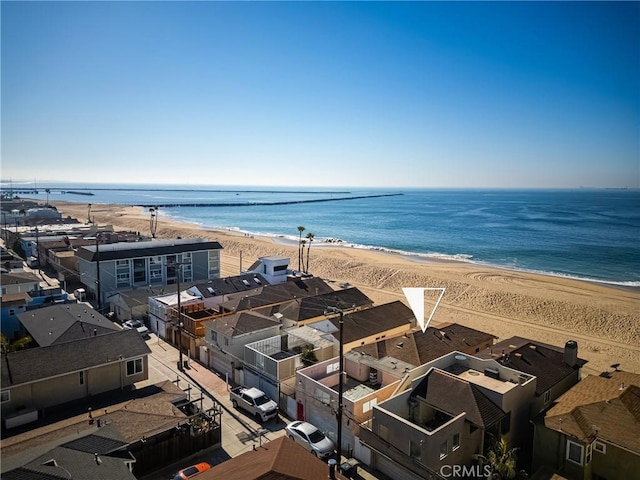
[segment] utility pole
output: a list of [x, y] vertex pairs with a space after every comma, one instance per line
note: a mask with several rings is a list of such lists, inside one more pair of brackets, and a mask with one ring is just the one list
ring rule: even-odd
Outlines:
[[180, 371], [184, 371], [183, 363], [182, 350], [182, 330], [183, 324], [181, 318], [181, 301], [180, 280], [182, 263], [178, 263], [177, 276], [177, 298], [178, 320], [178, 341], [179, 359], [179, 363], [178, 367]]
[[97, 298], [98, 312], [101, 312], [102, 307], [101, 296], [100, 270], [100, 263], [99, 240], [99, 236], [100, 236], [99, 232], [96, 232], [96, 273], [96, 278]]
[[181, 293], [180, 282], [183, 262], [172, 261], [171, 265], [177, 269], [176, 273], [177, 289], [177, 310], [178, 314], [177, 323], [178, 334], [177, 345], [179, 353], [179, 357], [178, 368], [180, 371], [184, 371], [183, 363], [182, 346], [182, 330], [184, 325], [181, 319]]
[[39, 246], [39, 231], [37, 226], [35, 227], [36, 239], [37, 261], [38, 263], [38, 272], [40, 276], [42, 278], [41, 267], [40, 251]]
[[331, 306], [326, 309], [325, 314], [334, 313], [339, 313], [339, 375], [338, 394], [337, 423], [337, 446], [336, 459], [339, 465], [341, 463], [342, 441], [342, 427], [343, 405], [343, 396], [344, 382], [343, 378], [344, 370], [344, 357], [343, 353], [344, 341], [343, 331], [344, 323], [344, 310]]

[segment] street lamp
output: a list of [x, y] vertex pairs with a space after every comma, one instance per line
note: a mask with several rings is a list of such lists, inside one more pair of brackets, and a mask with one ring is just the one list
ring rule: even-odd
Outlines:
[[97, 300], [98, 312], [101, 312], [102, 308], [101, 292], [100, 273], [100, 257], [99, 244], [100, 232], [96, 231], [95, 243], [96, 249], [96, 280]]
[[343, 348], [344, 338], [343, 334], [344, 318], [344, 311], [336, 307], [330, 306], [325, 310], [325, 315], [339, 313], [339, 373], [338, 396], [337, 423], [337, 446], [336, 459], [340, 465], [341, 457], [342, 435], [343, 396], [344, 383], [343, 379], [344, 363]]

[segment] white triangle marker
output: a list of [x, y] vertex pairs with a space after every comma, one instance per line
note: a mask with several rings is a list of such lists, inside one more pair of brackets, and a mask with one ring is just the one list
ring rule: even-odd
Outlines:
[[[442, 298], [445, 292], [446, 288], [442, 287], [426, 288], [420, 288], [408, 287], [402, 289], [405, 296], [413, 312], [415, 317], [424, 334]], [[432, 291], [436, 290], [441, 292], [437, 301], [431, 312], [429, 318], [425, 323], [424, 312], [424, 292], [427, 290]]]

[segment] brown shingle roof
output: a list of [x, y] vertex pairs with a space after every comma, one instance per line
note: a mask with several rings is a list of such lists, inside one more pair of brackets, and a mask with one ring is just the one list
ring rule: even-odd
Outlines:
[[252, 332], [279, 325], [279, 322], [259, 314], [250, 312], [242, 312], [223, 317], [206, 323], [206, 326], [219, 333], [228, 337], [232, 337]]
[[430, 327], [423, 333], [421, 329], [415, 329], [409, 333], [382, 340], [374, 344], [356, 347], [355, 351], [362, 352], [378, 359], [389, 356], [416, 366], [421, 365], [454, 351], [473, 353], [474, 347], [483, 345], [488, 342], [492, 342], [495, 336], [457, 324], [451, 324], [441, 328]]
[[[254, 451], [250, 451], [226, 461], [198, 475], [198, 480], [217, 480], [224, 478], [238, 480], [253, 480], [257, 479], [266, 480], [276, 479], [293, 480], [324, 480], [328, 478], [329, 468], [327, 464], [313, 455], [302, 447], [286, 437], [281, 437], [259, 447]], [[336, 478], [342, 480], [346, 478], [336, 471]]]
[[626, 448], [640, 455], [640, 375], [627, 372], [618, 371], [602, 376], [589, 376], [577, 384], [558, 399], [556, 404], [548, 411], [544, 421], [546, 427], [557, 431], [561, 431], [585, 442], [597, 439]]
[[537, 377], [536, 390], [536, 395], [541, 395], [568, 377], [574, 374], [575, 370], [581, 367], [587, 362], [579, 357], [574, 368], [564, 362], [563, 348], [561, 348], [539, 342], [535, 342], [521, 337], [512, 337], [478, 353], [479, 358], [494, 358], [504, 365], [514, 369]]
[[[344, 343], [349, 343], [379, 333], [405, 325], [408, 331], [415, 325], [415, 319], [412, 310], [399, 301], [395, 301], [389, 303], [351, 313], [344, 314]], [[330, 318], [331, 323], [337, 328], [339, 328], [339, 317], [335, 316]], [[339, 339], [339, 335], [337, 332], [333, 335]]]
[[465, 411], [467, 420], [476, 425], [486, 428], [493, 426], [503, 418], [506, 414], [480, 391], [476, 386], [449, 373], [433, 368], [417, 385], [412, 394], [424, 398], [428, 404], [455, 417]]

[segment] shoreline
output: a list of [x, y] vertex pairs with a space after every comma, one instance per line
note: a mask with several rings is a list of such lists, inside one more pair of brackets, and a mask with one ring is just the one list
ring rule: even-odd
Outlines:
[[[452, 260], [415, 258], [391, 252], [351, 247], [334, 243], [318, 246], [319, 242], [313, 242], [310, 254], [310, 273], [327, 281], [335, 288], [344, 283], [357, 287], [377, 304], [398, 300], [405, 302], [402, 287], [446, 287], [446, 292], [432, 321], [436, 324], [454, 322], [493, 334], [500, 340], [514, 336], [524, 337], [560, 347], [570, 339], [578, 340], [580, 345], [579, 356], [589, 361], [585, 371], [597, 375], [614, 363], [621, 363], [623, 369], [640, 373], [640, 298], [637, 288], [618, 286], [543, 274], [518, 271], [470, 262]], [[200, 237], [218, 241], [223, 247], [221, 254], [221, 275], [238, 275], [241, 261], [247, 267], [260, 255], [282, 255], [291, 258], [291, 268], [297, 268], [297, 238], [293, 241], [269, 236], [258, 236], [232, 229], [213, 229], [159, 215], [156, 238]], [[141, 207], [101, 204], [91, 210], [96, 224], [112, 224], [116, 230], [130, 230], [148, 233], [150, 216]], [[63, 215], [81, 219], [87, 217], [86, 203], [52, 202]]]
[[[573, 275], [557, 272], [512, 267], [476, 260], [470, 254], [448, 254], [421, 252], [412, 252], [394, 249], [382, 246], [353, 243], [340, 239], [329, 238], [317, 240], [312, 243], [313, 248], [341, 248], [368, 251], [388, 255], [394, 255], [413, 262], [425, 264], [438, 263], [459, 263], [519, 273], [547, 276], [555, 278], [566, 279], [636, 292], [640, 294], [640, 282], [607, 280]], [[262, 238], [271, 241], [276, 244], [298, 248], [298, 238], [292, 235], [274, 233], [256, 232], [242, 230], [237, 227], [212, 227], [179, 219], [173, 216], [163, 215], [158, 218], [164, 218], [169, 221], [181, 224], [188, 224], [205, 231], [218, 232], [224, 234], [236, 234], [253, 238]], [[144, 207], [139, 205], [124, 205], [133, 208], [140, 208], [139, 214], [143, 215]]]

